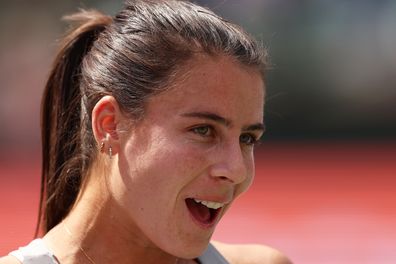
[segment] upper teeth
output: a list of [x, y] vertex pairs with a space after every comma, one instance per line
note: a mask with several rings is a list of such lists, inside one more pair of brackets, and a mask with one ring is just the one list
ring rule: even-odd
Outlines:
[[209, 201], [205, 201], [197, 199], [194, 199], [195, 202], [200, 203], [208, 207], [209, 208], [213, 209], [217, 209], [224, 206], [224, 203], [220, 203]]

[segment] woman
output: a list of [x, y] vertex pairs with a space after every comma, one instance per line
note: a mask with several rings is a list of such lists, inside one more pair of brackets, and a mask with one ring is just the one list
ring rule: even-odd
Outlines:
[[42, 181], [41, 225], [45, 236], [1, 259], [1, 263], [228, 263], [289, 263], [280, 252], [263, 246], [235, 246], [218, 243], [209, 244], [215, 226], [236, 197], [247, 189], [252, 182], [254, 171], [253, 146], [263, 132], [262, 116], [264, 89], [262, 76], [265, 56], [258, 44], [239, 28], [201, 7], [182, 1], [127, 1], [125, 8], [113, 19], [94, 11], [83, 11], [67, 18], [77, 24], [65, 38], [53, 66], [44, 94], [42, 109], [43, 166]]

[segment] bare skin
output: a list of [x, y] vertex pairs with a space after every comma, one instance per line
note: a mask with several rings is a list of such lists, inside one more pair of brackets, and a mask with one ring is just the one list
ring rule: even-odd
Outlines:
[[[282, 253], [276, 250], [266, 246], [262, 245], [235, 245], [223, 243], [216, 241], [212, 241], [212, 243], [221, 253], [227, 260], [231, 264], [292, 264], [292, 262]], [[0, 259], [0, 264], [20, 264], [20, 262], [15, 258], [11, 256], [7, 256]]]
[[[262, 245], [238, 245], [222, 243], [217, 241], [210, 242], [216, 247], [227, 260], [231, 264], [292, 264], [292, 262], [282, 253], [272, 248]], [[0, 264], [20, 264], [20, 262], [15, 258], [11, 256], [7, 256], [0, 259]], [[190, 263], [196, 263], [195, 261]]]
[[[141, 263], [196, 263], [195, 259], [207, 246], [217, 223], [236, 197], [248, 189], [254, 177], [253, 142], [263, 134], [262, 115], [264, 92], [263, 83], [259, 73], [241, 66], [227, 57], [213, 58], [199, 55], [187, 68], [191, 69], [174, 88], [150, 98], [143, 121], [130, 127], [130, 117], [124, 115], [113, 97], [109, 96], [102, 98], [95, 107], [92, 114], [92, 127], [98, 146], [105, 141], [105, 150], [92, 166], [87, 180], [73, 209], [63, 221], [44, 236], [44, 242], [62, 264]], [[215, 245], [231, 263], [262, 263], [289, 264], [282, 254], [263, 246], [248, 245], [242, 246], [228, 245], [216, 242]], [[213, 225], [204, 227], [197, 223], [186, 205], [188, 198], [198, 199], [222, 204], [221, 212]], [[0, 263], [19, 263], [12, 257], [0, 258]], [[107, 157], [110, 145], [112, 150], [112, 158]]]
[[284, 254], [279, 251], [272, 248], [264, 245], [254, 244], [228, 244], [216, 241], [212, 241], [212, 243], [221, 253], [227, 260], [231, 264], [293, 264]]

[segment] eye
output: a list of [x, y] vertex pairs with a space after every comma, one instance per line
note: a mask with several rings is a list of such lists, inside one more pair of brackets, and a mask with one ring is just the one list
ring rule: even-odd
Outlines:
[[195, 127], [191, 129], [192, 132], [201, 136], [208, 137], [212, 135], [213, 133], [213, 128], [211, 126], [207, 125], [203, 125], [201, 126]]
[[241, 135], [240, 135], [239, 139], [242, 144], [248, 145], [251, 146], [249, 145], [254, 145], [257, 141], [256, 136], [252, 134], [246, 133]]

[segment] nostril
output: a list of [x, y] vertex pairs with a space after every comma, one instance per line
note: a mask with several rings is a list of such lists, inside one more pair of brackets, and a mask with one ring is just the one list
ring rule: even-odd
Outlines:
[[228, 177], [224, 176], [220, 176], [219, 179], [224, 180], [230, 180]]

